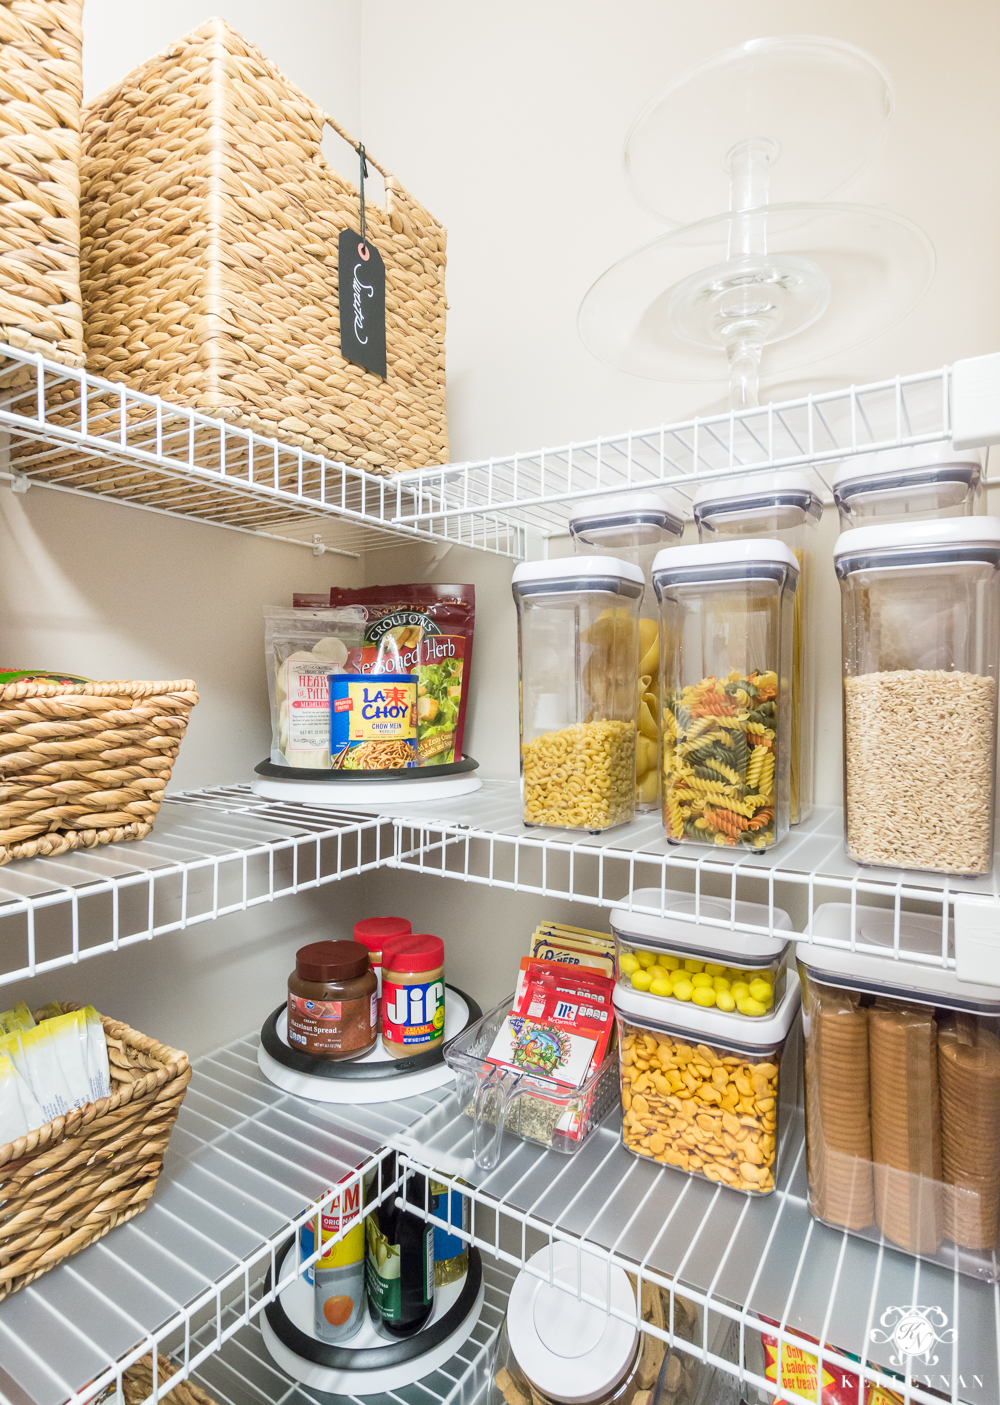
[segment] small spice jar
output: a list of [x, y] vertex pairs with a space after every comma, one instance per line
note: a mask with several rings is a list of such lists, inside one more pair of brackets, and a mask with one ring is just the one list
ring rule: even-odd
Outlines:
[[370, 965], [376, 977], [379, 1014], [381, 1019], [382, 953], [384, 944], [391, 938], [408, 935], [412, 932], [411, 923], [406, 919], [395, 917], [373, 917], [356, 922], [353, 931], [354, 941], [363, 944], [368, 948]]
[[374, 1049], [378, 1030], [376, 977], [370, 968], [368, 948], [356, 942], [326, 940], [309, 944], [297, 951], [295, 969], [288, 978], [288, 1040], [292, 1046], [317, 1059], [344, 1060], [359, 1058]]
[[382, 1044], [393, 1059], [424, 1053], [443, 1046], [445, 1021], [444, 947], [441, 939], [432, 934], [411, 934], [385, 940], [383, 951]]

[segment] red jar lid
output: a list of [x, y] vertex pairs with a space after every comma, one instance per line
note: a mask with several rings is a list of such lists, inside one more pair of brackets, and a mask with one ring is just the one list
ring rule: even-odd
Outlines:
[[326, 940], [308, 944], [296, 952], [296, 972], [299, 978], [307, 981], [322, 982], [341, 981], [363, 975], [369, 967], [369, 952], [367, 947], [358, 942]]
[[444, 945], [441, 938], [428, 934], [411, 934], [387, 940], [382, 952], [382, 969], [409, 973], [436, 969], [444, 965]]
[[412, 929], [410, 922], [406, 919], [394, 917], [373, 917], [357, 922], [354, 926], [354, 940], [363, 944], [373, 953], [381, 953], [387, 939], [409, 935]]

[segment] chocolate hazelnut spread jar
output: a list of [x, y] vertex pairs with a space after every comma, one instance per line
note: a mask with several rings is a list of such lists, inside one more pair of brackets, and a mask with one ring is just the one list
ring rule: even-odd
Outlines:
[[368, 949], [360, 943], [348, 941], [320, 941], [305, 946], [296, 953], [296, 966], [288, 980], [288, 1039], [291, 1046], [318, 1059], [343, 1060], [359, 1058], [374, 1048], [378, 1032], [377, 981], [370, 967]]

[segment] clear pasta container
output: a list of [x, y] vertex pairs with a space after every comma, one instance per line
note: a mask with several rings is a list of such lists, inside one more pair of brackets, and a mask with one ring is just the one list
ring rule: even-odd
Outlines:
[[[627, 988], [646, 993], [664, 1006], [664, 1017], [670, 1019], [669, 1007], [684, 1004], [717, 1011], [736, 1020], [767, 1018], [784, 994], [786, 961], [792, 940], [777, 933], [792, 932], [792, 921], [785, 911], [747, 902], [735, 902], [735, 908], [726, 900], [678, 895], [665, 901], [663, 917], [636, 911], [635, 907], [661, 907], [660, 890], [635, 890], [628, 901], [635, 906], [613, 908], [609, 919], [615, 943], [617, 981]], [[774, 935], [732, 929], [733, 921], [743, 926], [774, 929]]]
[[979, 451], [954, 449], [950, 444], [930, 444], [882, 451], [849, 459], [840, 465], [832, 480], [833, 497], [839, 512], [842, 531], [862, 525], [885, 525], [892, 522], [971, 516], [985, 511], [985, 488]]
[[612, 555], [639, 567], [645, 583], [639, 618], [639, 710], [636, 743], [636, 810], [644, 813], [659, 809], [658, 719], [659, 711], [659, 611], [650, 578], [653, 561], [658, 551], [681, 538], [684, 527], [683, 507], [667, 494], [639, 490], [578, 504], [570, 513], [569, 526], [575, 553]]
[[618, 1054], [611, 1052], [578, 1088], [567, 1089], [554, 1080], [541, 1075], [517, 1071], [488, 1062], [486, 1058], [514, 1001], [513, 993], [444, 1047], [445, 1061], [456, 1074], [456, 1095], [463, 1112], [474, 1120], [474, 1159], [480, 1168], [490, 1170], [498, 1163], [504, 1130], [522, 1139], [567, 1155], [575, 1154], [605, 1117], [617, 1108], [619, 1099]]
[[631, 821], [634, 817], [639, 653], [638, 612], [644, 586], [640, 568], [615, 558], [590, 556], [520, 564], [514, 571], [512, 588], [518, 611], [519, 641], [522, 812], [525, 824], [599, 832]]
[[1000, 640], [1000, 520], [989, 516], [856, 528], [839, 536], [834, 553], [842, 600], [845, 825], [847, 852], [859, 863], [958, 874], [987, 874], [993, 863], [998, 652]]
[[941, 969], [942, 925], [940, 916], [901, 914], [898, 941], [916, 961], [893, 959], [896, 925], [894, 912], [858, 906], [855, 911], [857, 946], [851, 950], [852, 912], [849, 904], [825, 904], [815, 911], [807, 940], [798, 943], [805, 1043], [807, 1158], [810, 1211], [823, 1222], [877, 1242], [883, 1239], [906, 1251], [995, 1284], [1000, 1277], [1000, 989], [960, 981], [953, 970]]
[[768, 539], [741, 539], [673, 549], [657, 555], [652, 578], [661, 610], [661, 744], [664, 823], [669, 841], [764, 850], [782, 839], [789, 826], [794, 617], [799, 568], [794, 552], [784, 543]]
[[[654, 997], [618, 984], [613, 995], [618, 1026], [624, 1146], [635, 1154], [751, 1195], [770, 1194], [774, 1189], [781, 1130], [789, 1099], [782, 1088], [782, 1057], [799, 1009], [799, 981], [795, 972], [789, 970], [783, 996], [768, 1017], [745, 1021], [737, 1030], [729, 1014], [676, 1002], [669, 1007]], [[794, 1058], [790, 1058], [790, 1080], [794, 1086]]]
[[752, 475], [702, 487], [694, 497], [694, 515], [701, 542], [723, 541], [734, 538], [765, 537], [783, 542], [793, 551], [799, 566], [799, 582], [794, 601], [789, 819], [793, 826], [809, 814], [813, 801], [813, 753], [815, 730], [815, 672], [812, 654], [815, 626], [813, 604], [816, 530], [822, 515], [822, 503], [806, 475], [785, 472]]

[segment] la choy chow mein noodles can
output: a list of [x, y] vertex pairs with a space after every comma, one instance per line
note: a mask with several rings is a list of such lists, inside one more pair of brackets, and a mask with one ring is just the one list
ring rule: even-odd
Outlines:
[[329, 678], [330, 694], [331, 762], [334, 769], [371, 771], [405, 769], [417, 766], [417, 676], [397, 673], [374, 674], [331, 674]]

